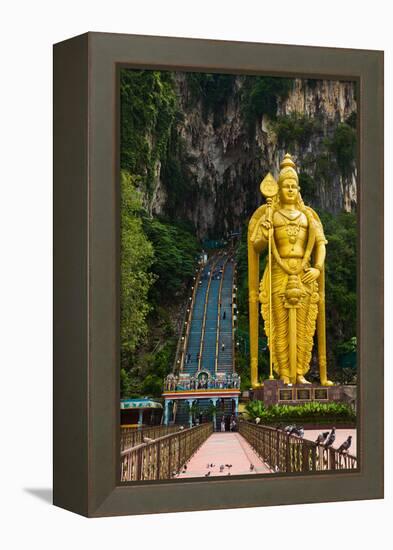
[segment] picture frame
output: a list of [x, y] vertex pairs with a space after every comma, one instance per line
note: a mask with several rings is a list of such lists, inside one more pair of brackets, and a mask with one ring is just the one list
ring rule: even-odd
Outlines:
[[[383, 112], [383, 52], [375, 51], [101, 33], [88, 33], [54, 45], [54, 406], [53, 419], [54, 505], [90, 517], [216, 509], [383, 498]], [[329, 472], [315, 476], [280, 474], [263, 478], [253, 476], [227, 480], [224, 484], [218, 479], [174, 480], [128, 484], [119, 484], [119, 362], [120, 346], [119, 253], [119, 107], [118, 80], [120, 67], [180, 70], [330, 79], [350, 79], [358, 82], [358, 134], [358, 292], [359, 446], [362, 458], [359, 471], [339, 474]]]

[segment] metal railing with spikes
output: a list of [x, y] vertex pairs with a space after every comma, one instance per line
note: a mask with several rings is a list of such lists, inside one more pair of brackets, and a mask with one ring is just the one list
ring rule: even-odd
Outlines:
[[191, 428], [182, 430], [175, 433], [160, 437], [148, 443], [144, 443], [125, 450], [121, 452], [120, 468], [121, 466], [120, 477], [122, 482], [169, 479], [175, 476], [210, 435], [213, 431], [213, 423], [207, 423]]
[[358, 468], [357, 457], [334, 449], [294, 435], [290, 435], [284, 431], [266, 426], [258, 425], [242, 420], [239, 423], [239, 432], [248, 442], [265, 463], [269, 466], [272, 472], [299, 473], [332, 470], [353, 470]]

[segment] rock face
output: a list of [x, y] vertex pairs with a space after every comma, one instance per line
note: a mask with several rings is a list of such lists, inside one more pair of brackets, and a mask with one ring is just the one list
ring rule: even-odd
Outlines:
[[[177, 215], [190, 221], [200, 238], [224, 235], [233, 230], [238, 230], [251, 214], [263, 202], [258, 186], [269, 170], [277, 178], [280, 161], [288, 150], [294, 157], [299, 171], [308, 185], [303, 194], [306, 202], [316, 208], [334, 213], [356, 209], [356, 166], [353, 160], [345, 173], [341, 169], [330, 144], [338, 126], [347, 121], [356, 110], [355, 87], [354, 82], [295, 80], [291, 90], [285, 99], [277, 99], [276, 119], [264, 115], [256, 119], [253, 131], [247, 126], [241, 101], [241, 91], [244, 84], [244, 77], [238, 76], [234, 79], [233, 89], [221, 106], [219, 121], [214, 110], [204, 112], [203, 98], [190, 103], [189, 84], [185, 73], [177, 73], [174, 80], [180, 108], [184, 118], [176, 126], [188, 158], [188, 178], [193, 181], [192, 190], [186, 191], [178, 206]], [[315, 122], [307, 139], [303, 135], [287, 144], [280, 136], [279, 121], [291, 120], [298, 114]], [[165, 214], [170, 179], [161, 174], [161, 164], [157, 162], [155, 189], [149, 208], [152, 214]]]
[[[317, 81], [310, 87], [307, 80], [296, 79], [293, 90], [286, 101], [279, 106], [278, 115], [287, 115], [294, 112], [303, 113], [310, 117], [317, 117], [321, 124], [318, 135], [314, 135], [307, 146], [296, 150], [299, 167], [311, 175], [315, 175], [315, 166], [308, 167], [301, 164], [309, 154], [315, 158], [323, 151], [323, 143], [325, 139], [330, 137], [339, 123], [344, 123], [354, 112], [356, 116], [355, 83], [351, 82], [329, 81]], [[349, 173], [344, 176], [332, 166], [330, 172], [330, 176], [327, 181], [321, 180], [313, 202], [316, 207], [335, 213], [341, 211], [351, 211], [356, 209], [357, 193], [356, 183], [357, 175], [356, 165], [353, 161]], [[284, 152], [280, 150], [279, 157]]]

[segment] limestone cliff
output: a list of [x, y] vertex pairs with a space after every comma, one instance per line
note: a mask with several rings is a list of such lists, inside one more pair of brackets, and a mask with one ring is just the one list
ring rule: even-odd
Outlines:
[[[335, 212], [356, 210], [356, 167], [354, 155], [356, 148], [356, 107], [355, 86], [354, 82], [325, 81], [298, 79], [291, 80], [288, 93], [276, 96], [270, 114], [257, 113], [251, 123], [245, 113], [245, 92], [252, 87], [252, 77], [240, 76], [227, 76], [225, 94], [215, 102], [210, 101], [204, 88], [199, 91], [191, 86], [190, 75], [186, 73], [174, 73], [173, 85], [177, 100], [178, 116], [165, 157], [157, 158], [154, 163], [152, 191], [144, 203], [151, 214], [162, 214], [177, 219], [185, 219], [192, 223], [199, 237], [218, 236], [240, 228], [262, 200], [258, 185], [269, 170], [277, 177], [281, 158], [288, 151], [293, 155], [298, 166], [303, 199], [317, 209]], [[248, 97], [250, 105], [254, 99], [252, 88]]]

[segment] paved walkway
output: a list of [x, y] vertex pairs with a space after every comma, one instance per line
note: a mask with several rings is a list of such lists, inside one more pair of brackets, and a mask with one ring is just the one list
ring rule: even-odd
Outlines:
[[[206, 440], [195, 454], [191, 458], [187, 464], [187, 469], [185, 473], [180, 473], [176, 478], [188, 478], [205, 476], [209, 472], [210, 477], [217, 476], [255, 474], [272, 473], [269, 469], [256, 454], [252, 448], [244, 438], [238, 432], [214, 433]], [[220, 465], [224, 465], [224, 470], [220, 472]], [[226, 463], [233, 466], [231, 468], [225, 467]], [[251, 463], [255, 469], [250, 470]], [[213, 467], [209, 466], [213, 463]]]

